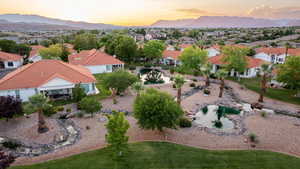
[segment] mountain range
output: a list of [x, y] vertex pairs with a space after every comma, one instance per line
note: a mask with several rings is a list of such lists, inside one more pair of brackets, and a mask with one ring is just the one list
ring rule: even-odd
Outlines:
[[151, 27], [174, 28], [239, 28], [272, 27], [298, 26], [300, 26], [300, 18], [299, 20], [293, 19], [268, 19], [254, 18], [248, 17], [226, 16], [201, 16], [201, 17], [195, 19], [191, 19], [169, 20], [160, 20], [151, 25]]
[[42, 30], [68, 30], [89, 29], [117, 29], [122, 28], [121, 26], [117, 26], [108, 24], [98, 23], [79, 22], [66, 20], [50, 18], [42, 16], [36, 15], [31, 15], [11, 14], [4, 14], [0, 15], [0, 30], [13, 30], [17, 31], [24, 30], [37, 30], [35, 31]]
[[[300, 26], [300, 19], [264, 19], [247, 17], [225, 16], [202, 16], [195, 19], [166, 20], [160, 20], [147, 27], [175, 28], [240, 28], [263, 27], [273, 27], [296, 26]], [[19, 31], [30, 31], [53, 30], [62, 30], [97, 29], [115, 29], [126, 28], [121, 26], [99, 23], [78, 22], [74, 21], [67, 20], [57, 19], [36, 15], [9, 14], [2, 14], [0, 17], [0, 30]]]

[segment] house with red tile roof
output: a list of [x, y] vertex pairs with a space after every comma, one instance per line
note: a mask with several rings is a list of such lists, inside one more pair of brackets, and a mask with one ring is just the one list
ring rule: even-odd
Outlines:
[[45, 48], [44, 46], [40, 45], [32, 45], [31, 48], [32, 48], [29, 55], [28, 60], [32, 62], [38, 62], [36, 61], [42, 60], [42, 58], [39, 54], [39, 50]]
[[94, 49], [90, 50], [84, 50], [79, 53], [71, 55], [68, 58], [69, 63], [75, 65], [81, 65], [85, 67], [91, 71], [93, 75], [94, 74], [105, 73], [114, 71], [116, 69], [122, 68], [124, 67], [124, 63], [123, 62], [108, 54], [107, 54], [104, 52]]
[[70, 97], [72, 93], [72, 89], [74, 88], [76, 84], [80, 84], [87, 94], [96, 94], [98, 91], [95, 86], [96, 80], [87, 68], [79, 65], [74, 65], [70, 64], [57, 60], [41, 60], [36, 62], [28, 64], [19, 68], [3, 77], [0, 81], [0, 96], [13, 96], [22, 99], [22, 101], [28, 101], [28, 98], [36, 94], [41, 93], [45, 95], [55, 99], [61, 97]]
[[182, 51], [172, 50], [168, 50], [166, 49], [163, 53], [161, 61], [162, 64], [169, 65], [173, 65], [175, 66], [180, 64], [180, 62], [178, 58], [181, 55]]
[[[256, 77], [257, 73], [257, 70], [260, 69], [261, 65], [268, 62], [261, 59], [249, 57], [247, 55], [246, 58], [248, 63], [246, 71], [242, 74], [238, 74], [240, 73], [236, 72], [233, 70], [230, 72], [230, 76], [235, 76], [239, 75], [241, 77], [245, 78], [249, 78]], [[208, 62], [212, 64], [212, 68], [211, 72], [214, 73], [216, 73], [218, 69], [219, 69], [225, 66], [227, 64], [222, 61], [223, 55], [218, 55], [216, 56], [210, 57], [208, 60]]]
[[0, 52], [0, 69], [12, 69], [17, 68], [23, 65], [23, 57], [19, 55], [5, 52], [1, 51]]
[[264, 47], [256, 49], [256, 53], [255, 58], [258, 58], [274, 64], [280, 64], [284, 63], [287, 56], [293, 56], [300, 55], [300, 49], [298, 48], [294, 49], [278, 48], [267, 47]]

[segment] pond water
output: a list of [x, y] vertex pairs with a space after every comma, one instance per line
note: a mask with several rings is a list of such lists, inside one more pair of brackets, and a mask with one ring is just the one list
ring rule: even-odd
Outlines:
[[168, 84], [172, 82], [170, 78], [170, 77], [165, 76], [161, 71], [157, 69], [145, 68], [140, 70], [140, 77], [142, 81], [145, 85], [150, 84]]
[[[204, 127], [211, 128], [213, 128], [223, 130], [230, 130], [234, 129], [234, 122], [227, 118], [226, 119], [226, 115], [233, 114], [237, 115], [241, 113], [240, 112], [234, 109], [231, 109], [231, 108], [214, 105], [209, 105], [198, 112], [195, 116], [195, 118], [194, 123], [198, 124]], [[219, 109], [219, 113], [218, 112]]]

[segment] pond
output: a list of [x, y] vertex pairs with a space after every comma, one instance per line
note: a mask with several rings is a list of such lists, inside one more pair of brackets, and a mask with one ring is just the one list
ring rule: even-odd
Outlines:
[[225, 130], [230, 130], [234, 129], [235, 125], [233, 121], [226, 117], [228, 115], [239, 115], [240, 113], [240, 111], [228, 107], [213, 105], [209, 105], [198, 111], [194, 118], [195, 118], [194, 123], [201, 125], [203, 127], [212, 128], [227, 131]]
[[145, 69], [141, 69], [139, 74], [141, 79], [145, 85], [152, 84], [168, 84], [172, 82], [170, 78], [166, 76], [159, 70], [158, 69], [144, 68]]

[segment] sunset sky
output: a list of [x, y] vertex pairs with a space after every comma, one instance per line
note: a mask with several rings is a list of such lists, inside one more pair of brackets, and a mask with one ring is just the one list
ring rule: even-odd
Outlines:
[[195, 18], [201, 16], [212, 16], [216, 15], [235, 16], [247, 16], [269, 18], [300, 18], [300, 1], [298, 0], [247, 0], [0, 0], [0, 14], [14, 13], [25, 14], [33, 14], [55, 18], [65, 19], [79, 21], [84, 21], [98, 23], [103, 23], [121, 25], [149, 25], [160, 19], [166, 19], [170, 20], [186, 18]]

